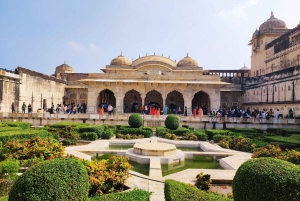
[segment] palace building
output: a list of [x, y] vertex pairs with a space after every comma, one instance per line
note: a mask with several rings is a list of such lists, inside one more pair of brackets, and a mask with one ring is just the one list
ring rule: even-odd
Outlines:
[[76, 73], [72, 67], [65, 63], [56, 67], [53, 75], [46, 75], [19, 66], [15, 71], [9, 71], [5, 69], [0, 69], [0, 112], [10, 112], [12, 103], [16, 106], [16, 111], [21, 111], [21, 103], [31, 104], [34, 111], [44, 108], [48, 108], [53, 104], [80, 104], [85, 103], [87, 107], [87, 113], [97, 113], [99, 104], [110, 104], [115, 106], [117, 113], [132, 113], [137, 106], [154, 104], [162, 109], [167, 105], [172, 108], [187, 107], [189, 114], [194, 106], [203, 107], [207, 111], [214, 111], [221, 107], [238, 107], [254, 109], [279, 109], [284, 115], [291, 107], [299, 116], [300, 100], [300, 68], [299, 64], [300, 56], [300, 24], [292, 29], [288, 29], [284, 21], [277, 19], [272, 12], [270, 18], [255, 31], [250, 41], [251, 49], [251, 69], [245, 66], [238, 70], [206, 70], [199, 66], [198, 62], [188, 55], [178, 62], [162, 55], [147, 55], [136, 59], [131, 62], [122, 54], [111, 60], [110, 64], [101, 69], [102, 72], [88, 73]]

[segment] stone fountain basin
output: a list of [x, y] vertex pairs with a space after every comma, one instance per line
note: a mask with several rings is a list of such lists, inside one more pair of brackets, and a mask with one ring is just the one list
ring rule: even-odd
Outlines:
[[134, 153], [139, 155], [148, 156], [171, 156], [176, 154], [176, 146], [172, 144], [163, 143], [153, 142], [147, 142], [143, 143], [136, 143], [133, 148]]

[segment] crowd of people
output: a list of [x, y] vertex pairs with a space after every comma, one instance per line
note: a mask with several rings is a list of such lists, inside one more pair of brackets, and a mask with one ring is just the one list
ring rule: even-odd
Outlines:
[[[197, 117], [195, 116], [201, 117], [204, 115], [208, 115], [209, 117], [213, 117], [217, 118], [222, 117], [237, 117], [263, 119], [278, 118], [282, 117], [278, 108], [275, 112], [271, 109], [268, 110], [266, 109], [261, 110], [255, 109], [252, 112], [248, 107], [247, 109], [235, 107], [229, 108], [223, 107], [219, 107], [217, 111], [208, 111], [206, 106], [202, 107], [194, 106], [191, 112], [192, 116]], [[163, 114], [174, 114], [188, 116], [187, 107], [183, 107], [172, 105], [165, 105], [164, 109], [160, 108], [159, 105], [155, 104], [141, 105], [136, 104], [132, 106], [132, 112], [137, 113], [148, 115], [152, 115], [159, 116]], [[51, 108], [43, 107], [45, 112], [56, 113], [71, 114], [82, 113], [86, 113], [87, 107], [85, 103], [74, 105], [76, 104], [57, 104], [56, 109], [52, 102]], [[102, 117], [106, 112], [110, 115], [115, 115], [116, 111], [115, 106], [110, 104], [102, 103], [98, 105], [98, 112]], [[22, 105], [22, 113], [26, 113], [26, 109], [28, 113], [32, 113], [32, 108], [31, 104], [26, 105], [24, 101]], [[14, 101], [11, 106], [12, 113], [16, 112], [15, 107]], [[124, 113], [127, 112], [128, 105], [124, 104]]]

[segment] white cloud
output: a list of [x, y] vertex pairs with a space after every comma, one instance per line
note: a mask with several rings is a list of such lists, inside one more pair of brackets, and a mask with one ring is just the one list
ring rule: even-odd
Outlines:
[[74, 51], [79, 52], [85, 53], [89, 53], [100, 54], [101, 52], [97, 46], [93, 43], [90, 43], [89, 46], [84, 46], [78, 43], [73, 41], [69, 41], [67, 45], [68, 47]]
[[237, 6], [233, 6], [231, 9], [227, 10], [221, 10], [217, 15], [217, 16], [225, 18], [228, 17], [245, 18], [247, 18], [245, 10], [250, 7], [254, 6], [258, 4], [260, 0], [249, 0], [244, 3], [244, 4]]

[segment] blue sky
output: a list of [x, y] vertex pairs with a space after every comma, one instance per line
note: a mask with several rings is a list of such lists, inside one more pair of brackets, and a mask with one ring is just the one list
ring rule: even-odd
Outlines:
[[212, 1], [206, 0], [183, 0], [179, 1], [173, 0], [112, 0], [108, 1], [102, 0], [26, 0], [0, 0], [0, 67], [12, 70], [19, 66], [50, 75], [54, 73], [56, 67], [66, 61], [78, 73], [92, 72], [97, 73], [122, 52], [124, 56], [131, 60], [141, 56], [154, 54], [168, 56], [177, 62], [187, 54], [198, 61], [198, 65], [206, 69], [240, 69], [245, 63], [249, 68], [250, 62], [251, 48], [247, 45], [255, 29], [270, 17], [271, 9], [276, 17], [285, 21], [288, 28], [294, 28], [300, 22], [300, 0], [216, 0]]

